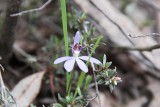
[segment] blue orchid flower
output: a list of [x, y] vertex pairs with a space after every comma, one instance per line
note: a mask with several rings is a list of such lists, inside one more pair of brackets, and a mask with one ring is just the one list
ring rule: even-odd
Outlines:
[[[73, 69], [76, 62], [78, 66], [82, 71], [83, 71], [87, 73], [88, 72], [88, 68], [84, 62], [82, 60], [88, 61], [88, 59], [90, 63], [97, 64], [103, 64], [97, 59], [92, 57], [86, 56], [79, 56], [79, 55], [83, 48], [79, 43], [80, 41], [80, 35], [81, 35], [79, 31], [77, 31], [74, 39], [74, 44], [72, 46], [72, 52], [73, 56], [67, 56], [61, 57], [55, 60], [54, 63], [54, 64], [58, 64], [65, 61], [64, 65], [64, 69], [65, 67], [66, 71], [71, 72]], [[90, 57], [90, 61], [89, 59]]]

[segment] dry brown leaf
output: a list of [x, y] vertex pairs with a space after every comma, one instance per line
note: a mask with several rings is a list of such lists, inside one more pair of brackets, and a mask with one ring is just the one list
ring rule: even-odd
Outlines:
[[40, 90], [42, 80], [43, 76], [45, 73], [45, 71], [41, 71], [43, 72], [39, 72], [25, 78], [18, 83], [14, 88], [12, 92], [12, 94], [16, 100], [17, 103], [17, 107], [28, 107], [31, 103], [36, 97]]

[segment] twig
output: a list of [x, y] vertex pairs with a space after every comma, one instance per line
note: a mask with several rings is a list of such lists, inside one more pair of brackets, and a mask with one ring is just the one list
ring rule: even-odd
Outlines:
[[133, 38], [145, 37], [156, 36], [160, 36], [160, 34], [158, 33], [152, 33], [150, 34], [138, 36], [136, 36], [128, 35]]
[[[131, 50], [144, 51], [151, 51], [155, 49], [160, 49], [160, 44], [158, 44], [148, 47], [141, 48], [135, 47], [119, 47], [123, 50]], [[140, 36], [136, 36], [128, 35], [133, 38], [145, 37], [156, 36], [160, 36], [160, 34], [158, 33], [151, 33], [153, 34], [149, 34]]]
[[53, 97], [53, 101], [56, 102], [56, 99], [54, 98], [56, 98], [54, 94], [54, 89], [55, 91], [54, 86], [54, 82], [53, 84], [54, 76], [53, 72], [50, 72], [49, 76], [50, 84], [51, 92]]
[[95, 82], [96, 93], [95, 97], [94, 97], [90, 99], [86, 99], [84, 100], [90, 101], [94, 100], [97, 96], [98, 98], [98, 99], [100, 106], [101, 107], [101, 105], [99, 95], [98, 85], [96, 79], [95, 71], [96, 71], [94, 66], [92, 62], [91, 64], [93, 71], [94, 82]]
[[39, 11], [43, 9], [49, 4], [53, 1], [52, 0], [48, 0], [48, 1], [44, 3], [41, 7], [29, 10], [24, 11], [17, 13], [9, 15], [12, 17], [19, 16], [20, 16], [24, 14], [25, 14], [33, 12]]

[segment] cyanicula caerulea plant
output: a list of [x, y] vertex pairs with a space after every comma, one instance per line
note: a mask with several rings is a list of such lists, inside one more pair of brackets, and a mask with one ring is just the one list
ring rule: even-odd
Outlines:
[[65, 70], [69, 72], [73, 70], [75, 63], [76, 61], [77, 63], [77, 64], [82, 71], [87, 72], [88, 72], [88, 67], [86, 65], [82, 60], [88, 61], [95, 64], [102, 64], [100, 61], [92, 57], [86, 56], [79, 56], [79, 55], [83, 48], [79, 43], [80, 41], [80, 35], [81, 35], [79, 31], [77, 31], [77, 32], [74, 39], [74, 44], [72, 46], [72, 52], [73, 56], [67, 56], [61, 57], [55, 60], [54, 63], [55, 64], [56, 64], [66, 61], [64, 64], [64, 68], [67, 69]]

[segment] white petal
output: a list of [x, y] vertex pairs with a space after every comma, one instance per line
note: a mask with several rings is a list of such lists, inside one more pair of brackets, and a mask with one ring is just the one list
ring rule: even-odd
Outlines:
[[76, 57], [76, 61], [80, 69], [85, 72], [88, 72], [88, 68], [85, 63], [81, 60], [77, 58]]
[[55, 60], [54, 63], [55, 64], [57, 64], [65, 61], [73, 57], [65, 56], [65, 57], [61, 57]]
[[72, 71], [75, 63], [75, 59], [77, 58], [73, 57], [72, 58], [66, 61], [64, 65], [64, 67], [68, 72]]
[[[91, 57], [90, 60], [90, 62], [97, 64], [102, 64], [98, 59]], [[89, 57], [90, 56], [80, 56], [79, 58], [83, 60], [88, 61]]]

